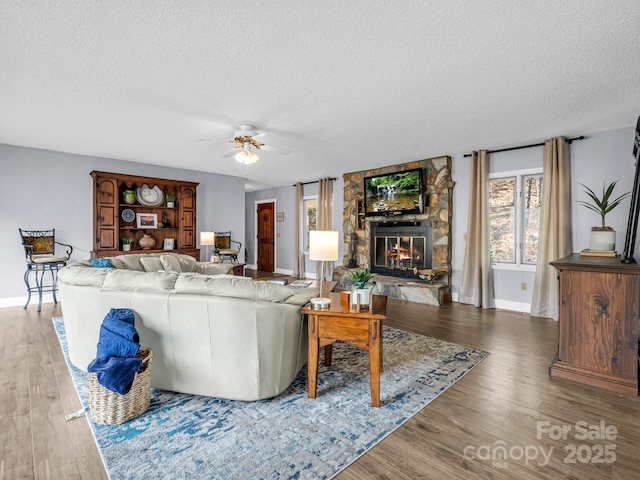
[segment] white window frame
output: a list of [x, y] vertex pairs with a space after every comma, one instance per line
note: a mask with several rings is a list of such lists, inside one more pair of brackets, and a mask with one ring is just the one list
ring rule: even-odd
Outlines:
[[306, 201], [311, 200], [316, 200], [316, 222], [317, 220], [317, 209], [318, 199], [319, 195], [315, 195], [311, 195], [303, 196], [302, 202], [300, 206], [301, 212], [301, 226], [300, 224], [301, 231], [299, 232], [300, 236], [301, 246], [302, 244], [304, 254], [308, 255], [309, 252], [308, 245], [305, 244], [305, 230], [306, 226], [304, 221], [306, 217], [306, 208], [305, 210]]
[[543, 167], [537, 167], [535, 168], [489, 173], [489, 180], [515, 178], [516, 195], [515, 216], [515, 239], [516, 237], [515, 263], [491, 262], [492, 269], [499, 270], [506, 270], [527, 271], [536, 272], [536, 265], [526, 264], [522, 264], [523, 238], [524, 202], [523, 181], [524, 177], [532, 175], [538, 175], [543, 173]]

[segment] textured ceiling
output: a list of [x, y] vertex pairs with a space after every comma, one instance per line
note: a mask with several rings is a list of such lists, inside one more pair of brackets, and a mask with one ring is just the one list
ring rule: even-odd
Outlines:
[[[250, 190], [442, 155], [459, 154], [473, 149], [510, 147], [559, 135], [573, 136], [634, 125], [640, 113], [640, 6], [639, 0], [441, 1], [192, 1], [46, 1], [0, 0], [0, 143], [106, 157], [245, 177]], [[221, 155], [232, 147], [224, 141], [204, 142], [198, 138], [230, 139], [240, 123], [250, 123], [266, 131], [264, 142], [293, 151], [288, 157], [262, 151], [260, 162], [247, 167]]]

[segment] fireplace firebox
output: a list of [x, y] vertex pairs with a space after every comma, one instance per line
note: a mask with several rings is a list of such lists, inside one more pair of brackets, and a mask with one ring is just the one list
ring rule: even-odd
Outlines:
[[421, 269], [432, 269], [432, 225], [431, 220], [422, 220], [407, 222], [371, 222], [370, 227], [370, 272], [384, 275], [419, 279], [418, 275], [414, 273], [414, 268]]

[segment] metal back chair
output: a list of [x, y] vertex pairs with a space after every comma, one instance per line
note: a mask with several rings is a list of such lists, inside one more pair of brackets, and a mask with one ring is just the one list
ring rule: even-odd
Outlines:
[[[73, 250], [73, 246], [55, 241], [55, 229], [47, 230], [27, 230], [18, 228], [19, 230], [25, 255], [25, 259], [27, 267], [24, 277], [24, 281], [27, 287], [28, 297], [24, 308], [27, 308], [30, 301], [32, 292], [38, 292], [39, 297], [38, 312], [41, 312], [43, 292], [52, 292], [54, 303], [57, 303], [56, 291], [57, 289], [57, 273], [60, 268], [65, 266], [70, 257]], [[44, 284], [44, 277], [47, 270], [51, 275], [51, 283], [47, 285]], [[67, 248], [64, 254], [56, 253], [56, 245]], [[35, 280], [35, 284], [33, 287], [30, 282], [31, 272], [34, 272]]]
[[[223, 263], [226, 257], [232, 262], [237, 262], [239, 252], [242, 246], [242, 243], [231, 239], [231, 232], [230, 231], [226, 232], [215, 232], [215, 247], [218, 251], [218, 255], [222, 258]], [[237, 245], [237, 248], [233, 248], [232, 245]]]

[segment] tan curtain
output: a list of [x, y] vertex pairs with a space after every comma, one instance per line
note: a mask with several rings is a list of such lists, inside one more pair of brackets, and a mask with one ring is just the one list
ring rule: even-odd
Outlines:
[[[332, 230], [333, 190], [333, 180], [330, 178], [324, 178], [319, 180], [319, 188], [317, 210], [317, 230]], [[327, 279], [332, 279], [333, 266], [333, 262], [325, 262], [325, 274]], [[319, 272], [321, 263], [317, 261], [316, 272]], [[319, 278], [317, 274], [315, 278]]]
[[332, 193], [333, 181], [329, 178], [319, 179], [319, 188], [317, 212], [317, 230], [332, 230], [332, 215], [333, 197]]
[[542, 206], [538, 247], [536, 272], [533, 290], [532, 303], [530, 312], [532, 316], [547, 317], [558, 321], [559, 296], [558, 271], [548, 263], [570, 254], [572, 249], [571, 230], [571, 192], [569, 146], [564, 136], [545, 141], [543, 156], [543, 173]]
[[472, 304], [477, 307], [490, 308], [495, 308], [490, 255], [489, 212], [489, 153], [485, 150], [472, 152], [472, 163], [467, 231], [467, 236], [459, 297], [460, 303]]
[[304, 271], [305, 261], [303, 248], [301, 243], [302, 221], [303, 195], [304, 196], [303, 184], [297, 181], [296, 186], [295, 211], [294, 240], [294, 263], [292, 275], [293, 277], [304, 278], [305, 274]]

